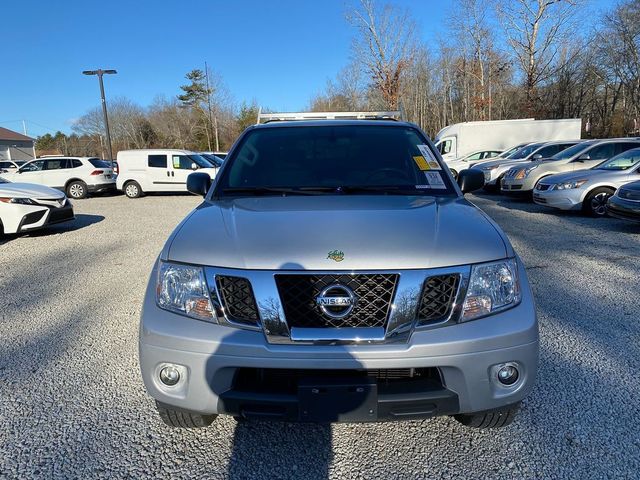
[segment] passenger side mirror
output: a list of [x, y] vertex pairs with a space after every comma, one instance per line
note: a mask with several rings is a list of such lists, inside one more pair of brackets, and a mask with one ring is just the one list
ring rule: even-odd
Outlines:
[[532, 156], [532, 161], [539, 160], [543, 158], [542, 154], [538, 153]]
[[205, 173], [200, 172], [190, 173], [187, 179], [187, 189], [190, 193], [205, 197], [211, 185], [211, 179], [209, 175]]
[[483, 187], [485, 183], [484, 174], [481, 170], [472, 168], [471, 169], [467, 169], [460, 171], [457, 178], [457, 182], [463, 194], [477, 190]]
[[581, 154], [576, 160], [576, 162], [582, 162], [590, 160], [591, 158], [589, 154]]

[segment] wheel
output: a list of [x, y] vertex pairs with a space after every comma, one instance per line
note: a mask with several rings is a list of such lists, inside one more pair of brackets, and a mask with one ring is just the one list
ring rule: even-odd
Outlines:
[[124, 186], [124, 191], [125, 195], [129, 198], [138, 198], [143, 195], [142, 194], [142, 190], [139, 184], [135, 181], [128, 181]]
[[462, 424], [469, 427], [481, 429], [492, 428], [499, 428], [507, 426], [513, 422], [520, 407], [520, 402], [496, 409], [472, 413], [470, 414], [460, 414], [454, 415], [455, 419]]
[[175, 409], [172, 408], [159, 402], [156, 402], [156, 407], [161, 418], [167, 426], [181, 428], [203, 428], [209, 426], [216, 419], [217, 415], [203, 415]]
[[85, 182], [79, 180], [73, 181], [68, 184], [66, 189], [66, 193], [68, 197], [75, 199], [81, 199], [86, 198], [88, 192], [88, 188]]
[[606, 205], [608, 198], [612, 196], [614, 192], [613, 189], [605, 187], [599, 187], [588, 193], [583, 202], [582, 209], [587, 214], [594, 217], [604, 217], [606, 214]]
[[458, 172], [454, 169], [450, 169], [451, 173], [455, 180], [457, 180], [458, 176]]

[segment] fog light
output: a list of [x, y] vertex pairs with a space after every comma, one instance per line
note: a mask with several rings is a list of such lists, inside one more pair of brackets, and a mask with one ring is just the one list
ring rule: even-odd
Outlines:
[[161, 369], [159, 375], [160, 379], [162, 383], [168, 386], [173, 386], [177, 384], [180, 380], [180, 374], [177, 368], [170, 366], [168, 366]]
[[516, 367], [512, 365], [505, 365], [500, 368], [497, 373], [498, 380], [504, 385], [510, 386], [516, 383], [519, 377], [519, 373]]

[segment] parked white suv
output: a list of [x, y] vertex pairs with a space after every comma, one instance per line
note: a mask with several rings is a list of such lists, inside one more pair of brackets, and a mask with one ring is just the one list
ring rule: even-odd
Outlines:
[[23, 161], [19, 161], [3, 160], [5, 161], [0, 161], [0, 172], [9, 172], [16, 171], [19, 167], [25, 163], [27, 162]]
[[27, 162], [16, 171], [3, 173], [3, 177], [12, 182], [39, 184], [62, 190], [70, 197], [74, 199], [81, 199], [92, 193], [99, 193], [115, 190], [115, 181], [112, 167], [110, 163], [95, 157], [62, 157], [54, 157], [40, 158]]
[[189, 174], [196, 170], [209, 174], [212, 180], [217, 175], [218, 167], [199, 154], [186, 150], [162, 149], [121, 150], [117, 155], [118, 174], [117, 179], [117, 189], [123, 191], [128, 198], [136, 198], [148, 192], [187, 192], [186, 181]]

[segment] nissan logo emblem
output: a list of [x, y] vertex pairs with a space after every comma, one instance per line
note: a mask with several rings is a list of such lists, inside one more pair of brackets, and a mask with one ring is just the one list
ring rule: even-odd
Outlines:
[[357, 302], [357, 298], [351, 289], [341, 284], [334, 284], [324, 288], [316, 298], [316, 303], [324, 314], [333, 319], [340, 319], [345, 317], [351, 313]]

